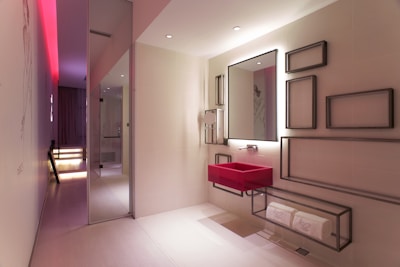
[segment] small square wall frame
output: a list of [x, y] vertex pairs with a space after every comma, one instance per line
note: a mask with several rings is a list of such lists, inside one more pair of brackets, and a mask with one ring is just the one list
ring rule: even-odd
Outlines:
[[316, 94], [317, 78], [315, 75], [311, 75], [286, 81], [286, 128], [291, 129], [316, 129]]
[[[251, 201], [252, 207], [252, 215], [279, 226], [324, 246], [339, 252], [349, 245], [352, 241], [352, 208], [332, 202], [295, 192], [275, 187], [266, 187], [258, 189], [252, 191], [252, 197]], [[267, 218], [266, 212], [267, 208], [272, 202], [278, 203], [287, 207], [293, 208], [296, 212], [300, 212], [308, 214], [312, 216], [316, 216], [329, 222], [330, 228], [322, 238], [317, 238], [304, 232], [298, 231], [294, 224], [294, 220], [290, 225], [285, 225], [273, 220]], [[300, 224], [309, 224], [308, 222], [300, 221]]]
[[326, 97], [326, 128], [347, 129], [360, 129], [383, 128], [394, 128], [394, 111], [393, 88], [385, 88], [387, 89], [382, 89], [344, 94], [329, 96]]
[[293, 73], [307, 70], [327, 65], [327, 41], [323, 40], [323, 41], [318, 42], [290, 51], [285, 53], [286, 59], [286, 73]]

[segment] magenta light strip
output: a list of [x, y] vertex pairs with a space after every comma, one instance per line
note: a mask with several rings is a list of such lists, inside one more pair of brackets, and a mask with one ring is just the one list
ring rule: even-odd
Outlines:
[[38, 6], [44, 37], [51, 74], [54, 82], [58, 82], [59, 74], [58, 49], [57, 24], [57, 17], [56, 0], [38, 0]]

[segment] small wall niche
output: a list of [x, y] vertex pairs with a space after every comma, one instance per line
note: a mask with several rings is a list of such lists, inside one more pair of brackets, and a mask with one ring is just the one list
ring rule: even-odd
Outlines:
[[224, 142], [224, 111], [221, 109], [213, 109], [209, 110], [206, 110], [204, 115], [205, 133], [205, 143], [208, 144], [223, 144]]

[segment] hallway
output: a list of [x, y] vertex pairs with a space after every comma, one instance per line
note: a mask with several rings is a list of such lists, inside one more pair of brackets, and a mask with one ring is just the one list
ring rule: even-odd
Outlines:
[[37, 241], [31, 261], [31, 267], [69, 267], [150, 266], [160, 266], [164, 267], [173, 266], [269, 266], [274, 267], [323, 266], [310, 257], [304, 257], [284, 249], [270, 242], [255, 233], [261, 229], [245, 224], [232, 214], [226, 212], [208, 203], [187, 208], [158, 214], [137, 219], [125, 218], [87, 226], [86, 189], [86, 178], [66, 181], [59, 185], [51, 182], [48, 194]]
[[87, 212], [86, 187], [86, 178], [63, 181], [59, 186], [51, 182], [48, 194], [35, 248], [31, 261], [31, 267], [40, 267], [53, 266], [64, 267], [117, 266], [173, 266], [168, 259], [141, 228], [138, 223], [130, 218], [126, 218], [93, 225], [87, 225], [88, 216]]

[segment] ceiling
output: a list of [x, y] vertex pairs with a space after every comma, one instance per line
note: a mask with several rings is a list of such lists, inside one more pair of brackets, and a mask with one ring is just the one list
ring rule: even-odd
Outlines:
[[[212, 57], [257, 38], [322, 8], [337, 0], [201, 0], [172, 0], [139, 38], [138, 41], [147, 44], [198, 56]], [[173, 34], [173, 39], [166, 39], [165, 34]], [[238, 32], [232, 29], [236, 26], [242, 27]]]
[[[139, 37], [137, 41], [146, 44], [197, 56], [209, 58], [241, 45], [303, 17], [336, 1], [337, 0], [201, 0], [171, 0], [170, 2]], [[86, 57], [87, 37], [88, 5], [86, 1], [78, 0], [57, 0], [58, 31], [59, 51], [60, 86], [86, 88]], [[111, 34], [125, 10], [118, 7], [122, 3], [129, 0], [90, 0], [91, 28], [97, 31]], [[91, 61], [95, 60], [101, 52], [101, 41], [98, 46], [91, 48]], [[241, 26], [240, 31], [233, 31], [233, 26]], [[170, 39], [165, 38], [165, 34], [170, 34], [174, 37]], [[147, 0], [133, 0], [133, 6], [135, 1], [149, 1]]]

